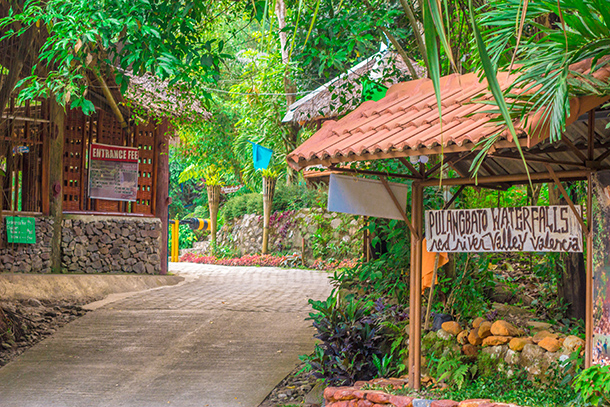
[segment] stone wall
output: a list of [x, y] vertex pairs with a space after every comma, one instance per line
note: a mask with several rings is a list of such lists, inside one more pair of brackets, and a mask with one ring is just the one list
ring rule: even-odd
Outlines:
[[63, 272], [108, 273], [135, 273], [160, 274], [161, 221], [156, 218], [111, 217], [70, 215], [63, 220], [62, 227], [62, 268]]
[[47, 217], [36, 217], [36, 244], [19, 244], [7, 243], [6, 230], [6, 221], [0, 222], [1, 237], [2, 247], [0, 247], [0, 270], [7, 272], [20, 273], [47, 273], [51, 271], [51, 241], [53, 234], [53, 226], [54, 220]]
[[[290, 253], [295, 252], [301, 253], [304, 242], [305, 246], [305, 259], [312, 260], [317, 246], [335, 247], [337, 253], [345, 254], [332, 256], [337, 259], [358, 257], [362, 249], [362, 234], [358, 232], [362, 226], [362, 218], [354, 216], [331, 212], [317, 209], [304, 209], [297, 211], [277, 212], [271, 215], [270, 228], [269, 248], [270, 252]], [[230, 248], [240, 255], [248, 255], [260, 253], [262, 244], [263, 219], [261, 215], [249, 214], [235, 219], [222, 227], [217, 234], [218, 245]], [[209, 246], [206, 242], [200, 242], [194, 249], [187, 251], [207, 255]]]
[[513, 404], [497, 403], [490, 399], [472, 399], [457, 401], [445, 399], [441, 400], [425, 399], [402, 395], [394, 395], [378, 390], [363, 390], [364, 387], [373, 387], [396, 390], [403, 389], [409, 382], [405, 379], [381, 379], [374, 379], [368, 382], [357, 382], [354, 386], [346, 387], [327, 387], [323, 394], [326, 407], [520, 407]]

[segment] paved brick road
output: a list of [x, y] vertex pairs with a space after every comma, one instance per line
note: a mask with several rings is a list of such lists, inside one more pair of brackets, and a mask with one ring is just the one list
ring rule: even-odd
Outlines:
[[330, 291], [326, 274], [313, 271], [260, 268], [211, 266], [188, 264], [173, 264], [170, 268], [190, 277], [185, 284], [143, 292], [104, 306], [61, 329], [56, 334], [29, 350], [16, 360], [0, 370], [0, 407], [67, 406], [209, 406], [214, 407], [237, 406], [256, 407], [270, 391], [298, 362], [297, 356], [313, 350], [313, 332], [309, 322], [304, 320], [310, 309], [307, 303], [308, 298], [324, 299]]

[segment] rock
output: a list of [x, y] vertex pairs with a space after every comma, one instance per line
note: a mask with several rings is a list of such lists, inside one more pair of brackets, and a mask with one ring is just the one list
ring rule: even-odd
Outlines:
[[453, 321], [449, 321], [442, 324], [442, 330], [443, 330], [449, 333], [454, 336], [456, 336], [462, 332], [462, 330], [458, 322]]
[[515, 351], [511, 349], [508, 349], [506, 353], [504, 360], [507, 364], [511, 365], [515, 365], [519, 363], [520, 357], [520, 353]]
[[532, 339], [535, 344], [537, 344], [547, 337], [552, 337], [550, 338], [556, 339], [559, 337], [555, 334], [545, 330], [546, 331], [541, 331], [535, 334], [533, 338]]
[[469, 357], [475, 357], [478, 355], [478, 351], [476, 347], [475, 346], [470, 344], [467, 344], [463, 346], [462, 349], [463, 354]]
[[529, 328], [533, 331], [537, 332], [545, 330], [547, 331], [551, 329], [552, 325], [551, 324], [537, 321], [528, 321], [527, 324]]
[[390, 404], [396, 407], [408, 407], [412, 406], [413, 399], [411, 397], [405, 396], [391, 395], [389, 400]]
[[135, 264], [134, 263], [133, 269], [136, 273], [141, 274], [145, 272], [146, 270], [144, 264], [140, 262], [139, 262]]
[[469, 332], [467, 330], [463, 330], [463, 331], [459, 333], [457, 337], [457, 341], [460, 345], [464, 345], [468, 343], [468, 336]]
[[478, 407], [482, 405], [483, 404], [489, 403], [492, 401], [489, 399], [471, 399], [469, 400], [465, 400], [459, 403], [457, 407]]
[[511, 337], [503, 336], [489, 336], [485, 338], [484, 337], [482, 344], [484, 346], [493, 346], [502, 345], [507, 343], [512, 339]]
[[519, 363], [521, 367], [525, 367], [532, 366], [538, 363], [544, 354], [545, 350], [539, 346], [534, 344], [526, 344], [523, 349], [521, 353], [521, 357]]
[[492, 323], [488, 321], [483, 321], [480, 325], [478, 329], [478, 334], [479, 338], [483, 339], [487, 337], [492, 335], [491, 330]]
[[[386, 393], [382, 392], [372, 391], [370, 392], [366, 392], [366, 399], [372, 402], [372, 403], [381, 404], [387, 404], [389, 401], [390, 395]], [[336, 392], [335, 394], [335, 399], [336, 397]]]
[[443, 329], [440, 330], [436, 332], [439, 339], [444, 340], [450, 340], [454, 337], [451, 334]]
[[556, 339], [551, 336], [547, 336], [539, 342], [538, 345], [539, 346], [549, 352], [557, 352], [561, 347], [561, 342], [557, 339]]
[[437, 331], [441, 329], [442, 329], [442, 324], [449, 321], [452, 321], [453, 319], [450, 315], [446, 314], [435, 314], [433, 319], [432, 330], [433, 331]]
[[563, 346], [565, 349], [571, 353], [577, 351], [578, 349], [583, 350], [584, 350], [585, 345], [585, 341], [577, 336], [571, 335], [564, 339]]
[[503, 320], [498, 320], [493, 323], [491, 327], [491, 334], [495, 336], [519, 336], [520, 333], [518, 329], [511, 324]]
[[468, 336], [468, 341], [471, 345], [476, 346], [481, 345], [482, 343], [482, 339], [479, 337], [476, 329], [472, 329], [474, 330], [471, 330]]
[[436, 400], [438, 401], [433, 401], [430, 406], [431, 407], [454, 407], [458, 406], [459, 403], [452, 400]]
[[487, 321], [482, 317], [477, 317], [473, 322], [472, 324], [473, 328], [477, 329], [484, 321]]
[[413, 399], [412, 402], [412, 407], [430, 407], [433, 400], [423, 399]]
[[509, 348], [514, 351], [518, 352], [522, 351], [526, 344], [530, 344], [534, 342], [529, 338], [512, 338], [509, 343]]
[[490, 346], [482, 349], [482, 353], [490, 355], [492, 358], [499, 359], [503, 359], [506, 354], [508, 350], [508, 347], [504, 346]]

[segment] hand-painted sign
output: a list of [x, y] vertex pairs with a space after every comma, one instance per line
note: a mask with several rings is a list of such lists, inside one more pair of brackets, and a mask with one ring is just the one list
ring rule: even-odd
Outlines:
[[222, 187], [221, 189], [221, 193], [226, 194], [228, 194], [236, 192], [245, 186], [242, 184], [237, 186]]
[[[381, 181], [374, 180], [342, 175], [332, 174], [330, 176], [328, 199], [327, 207], [329, 211], [368, 216], [402, 220], [404, 219], [402, 215], [394, 203]], [[390, 187], [401, 206], [403, 210], [406, 210], [407, 193], [410, 186], [396, 183], [389, 183]]]
[[35, 222], [35, 218], [31, 217], [18, 217], [6, 216], [6, 223], [7, 239], [8, 243], [15, 243], [34, 244], [36, 243]]
[[89, 194], [91, 198], [111, 200], [136, 201], [138, 186], [138, 162], [139, 154], [137, 148], [99, 144], [91, 144], [89, 159]]
[[[543, 252], [583, 252], [582, 227], [569, 206], [531, 206], [523, 207], [425, 211], [425, 224], [428, 252], [503, 252], [520, 251]], [[582, 208], [577, 207], [580, 213]]]

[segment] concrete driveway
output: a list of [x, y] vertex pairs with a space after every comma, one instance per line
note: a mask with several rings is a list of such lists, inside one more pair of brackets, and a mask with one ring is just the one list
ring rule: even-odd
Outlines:
[[146, 291], [105, 304], [63, 328], [54, 335], [38, 344], [0, 370], [0, 407], [109, 406], [167, 406], [256, 407], [282, 378], [290, 372], [298, 362], [298, 355], [313, 351], [313, 329], [305, 318], [310, 310], [308, 298], [323, 299], [330, 293], [327, 274], [314, 271], [248, 267], [228, 267], [179, 263], [170, 265], [170, 270], [175, 270], [188, 278], [179, 285]]

